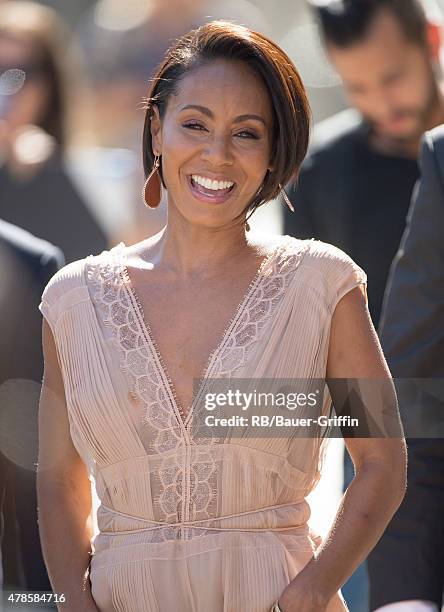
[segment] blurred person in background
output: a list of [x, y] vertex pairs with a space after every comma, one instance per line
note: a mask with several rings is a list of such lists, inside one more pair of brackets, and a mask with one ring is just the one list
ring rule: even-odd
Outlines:
[[43, 371], [41, 317], [38, 308], [42, 289], [53, 275], [65, 262], [60, 250], [44, 240], [39, 239], [22, 229], [0, 220], [0, 336], [1, 340], [0, 357], [0, 542], [3, 564], [4, 588], [16, 590], [51, 590], [41, 550], [37, 519], [36, 482], [38, 400]]
[[330, 59], [342, 78], [352, 108], [322, 122], [317, 125], [309, 154], [304, 162], [298, 182], [293, 184], [290, 194], [296, 213], [285, 212], [285, 231], [293, 235], [329, 240], [353, 255], [369, 272], [369, 307], [373, 321], [377, 326], [389, 268], [399, 246], [414, 185], [419, 175], [417, 160], [420, 139], [424, 131], [444, 122], [444, 102], [439, 83], [440, 26], [428, 22], [419, 0], [312, 0]]
[[[444, 122], [444, 103], [439, 81], [440, 25], [428, 21], [420, 0], [312, 0], [312, 5], [318, 19], [329, 58], [341, 77], [352, 108], [320, 123], [317, 127], [309, 154], [304, 162], [298, 181], [291, 186], [289, 194], [295, 209], [295, 214], [285, 211], [284, 232], [302, 238], [314, 237], [332, 243], [349, 253], [368, 273], [369, 311], [377, 328], [389, 269], [399, 246], [414, 185], [419, 175], [417, 159], [420, 140], [424, 131]], [[364, 564], [343, 591], [352, 602], [356, 591], [356, 612], [367, 611], [367, 583]], [[353, 477], [353, 464], [345, 451], [344, 464], [344, 490]]]
[[[391, 268], [383, 304], [379, 335], [393, 376], [411, 379], [440, 379], [439, 387], [424, 386], [421, 381], [414, 383], [414, 393], [406, 392], [411, 386], [400, 387], [399, 400], [403, 411], [417, 412], [416, 406], [420, 407], [423, 422], [432, 422], [435, 414], [442, 423], [444, 414], [443, 392], [444, 362], [444, 125], [424, 135], [421, 159], [421, 179], [415, 191], [401, 244]], [[417, 438], [408, 438], [408, 484], [406, 496], [380, 540], [368, 556], [371, 609], [387, 612], [439, 612], [444, 602], [444, 440], [440, 438], [422, 437], [422, 432], [417, 432]]]
[[70, 36], [64, 25], [53, 10], [31, 2], [7, 1], [0, 5], [0, 217], [62, 248], [67, 262], [77, 259], [86, 252], [93, 254], [102, 250], [108, 245], [106, 235], [66, 172], [64, 156], [67, 137], [67, 109], [68, 99], [76, 96], [76, 85], [70, 72], [69, 83], [66, 74], [70, 67], [65, 49]]

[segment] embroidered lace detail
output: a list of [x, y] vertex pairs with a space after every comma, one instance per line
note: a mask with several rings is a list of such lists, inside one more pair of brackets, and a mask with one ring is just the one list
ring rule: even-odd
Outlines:
[[[116, 247], [97, 256], [88, 256], [87, 261], [87, 278], [92, 291], [94, 302], [100, 313], [104, 324], [111, 329], [113, 342], [120, 357], [120, 366], [127, 378], [131, 397], [136, 402], [150, 405], [152, 413], [152, 423], [156, 428], [158, 434], [151, 444], [150, 451], [154, 453], [165, 453], [177, 448], [182, 442], [181, 432], [169, 407], [160, 369], [155, 367], [156, 355], [146, 343], [137, 316], [137, 312], [131, 302], [121, 272], [116, 252], [124, 244], [121, 243]], [[161, 435], [166, 431], [169, 435]]]
[[[132, 291], [122, 251], [125, 246], [123, 242], [110, 250], [87, 258], [87, 277], [95, 304], [105, 324], [112, 332], [112, 341], [118, 352], [121, 369], [127, 379], [131, 397], [141, 408], [139, 437], [147, 453], [161, 458], [161, 464], [151, 475], [151, 488], [160, 493], [152, 500], [156, 520], [172, 522], [195, 520], [217, 517], [218, 466], [211, 451], [212, 445], [220, 443], [220, 438], [212, 437], [193, 439], [187, 426], [192, 418], [192, 408], [185, 420], [179, 408], [172, 383], [168, 376], [162, 359], [143, 317], [143, 312], [136, 293]], [[311, 241], [300, 242], [285, 236], [264, 261], [224, 332], [221, 342], [209, 357], [202, 384], [193, 404], [197, 403], [205, 388], [205, 378], [229, 378], [244, 366], [253, 347], [262, 338], [265, 329], [275, 314], [301, 260]], [[153, 537], [157, 540], [178, 538], [174, 528], [154, 529]]]
[[[97, 256], [88, 256], [86, 263], [87, 278], [95, 305], [104, 323], [112, 332], [111, 339], [118, 353], [121, 370], [126, 376], [131, 397], [137, 405], [142, 405], [139, 437], [147, 453], [155, 455], [167, 455], [155, 473], [151, 474], [151, 488], [160, 492], [153, 501], [154, 516], [161, 520], [172, 522], [183, 520], [183, 492], [185, 477], [185, 468], [181, 460], [181, 449], [184, 444], [182, 433], [170, 405], [160, 371], [155, 365], [157, 356], [147, 345], [137, 318], [137, 313], [127, 291], [116, 252], [124, 245], [121, 243], [116, 247]], [[172, 537], [171, 530], [167, 528], [153, 534], [153, 541], [161, 541], [165, 539], [176, 539], [176, 533]]]
[[299, 265], [303, 254], [308, 248], [311, 241], [307, 241], [301, 245], [290, 239], [290, 241], [284, 240], [278, 247], [273, 256], [267, 263], [266, 268], [262, 271], [263, 279], [258, 281], [256, 290], [251, 294], [247, 304], [239, 313], [232, 330], [226, 337], [223, 345], [217, 354], [211, 369], [211, 376], [215, 378], [229, 378], [233, 376], [234, 372], [242, 368], [248, 360], [249, 355], [257, 342], [262, 338], [263, 330], [274, 316], [279, 305], [294, 276], [295, 271]]

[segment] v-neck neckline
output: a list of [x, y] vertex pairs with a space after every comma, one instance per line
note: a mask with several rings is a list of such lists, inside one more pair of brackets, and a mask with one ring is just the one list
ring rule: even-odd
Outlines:
[[170, 402], [180, 426], [186, 431], [194, 411], [195, 406], [205, 387], [205, 383], [210, 377], [215, 361], [222, 351], [231, 335], [233, 330], [264, 276], [264, 271], [282, 245], [285, 237], [281, 236], [277, 243], [272, 245], [262, 261], [225, 327], [216, 346], [209, 354], [204, 368], [199, 380], [198, 389], [185, 413], [174, 384], [169, 373], [168, 367], [162, 355], [143, 308], [138, 294], [135, 289], [128, 271], [128, 254], [122, 250], [128, 248], [124, 242], [119, 242], [118, 248], [119, 266], [124, 282], [125, 289], [134, 310], [144, 339], [156, 357], [158, 371], [161, 377], [165, 390], [169, 396]]

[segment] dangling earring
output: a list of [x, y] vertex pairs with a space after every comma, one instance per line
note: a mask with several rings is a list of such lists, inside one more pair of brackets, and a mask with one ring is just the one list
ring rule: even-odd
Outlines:
[[248, 220], [255, 211], [255, 209], [254, 208], [246, 218], [244, 222], [245, 230], [245, 231], [249, 232], [251, 228], [249, 223]]
[[142, 192], [143, 199], [146, 206], [153, 209], [158, 207], [162, 198], [163, 189], [162, 188], [162, 184], [158, 170], [160, 166], [160, 155], [155, 155], [152, 169], [145, 182]]
[[284, 189], [280, 183], [278, 185], [281, 191], [283, 199], [291, 211], [295, 213], [294, 208]]
[[[251, 227], [249, 223], [248, 224], [248, 220], [255, 211], [256, 209], [255, 207], [246, 218], [244, 222], [245, 231], [250, 231]], [[254, 199], [256, 200], [263, 189], [266, 182], [266, 178], [264, 180], [260, 187], [257, 191]], [[268, 175], [270, 171], [268, 169], [267, 171], [267, 175]]]

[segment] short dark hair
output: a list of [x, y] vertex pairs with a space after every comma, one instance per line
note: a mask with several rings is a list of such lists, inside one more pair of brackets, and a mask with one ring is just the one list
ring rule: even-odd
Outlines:
[[308, 147], [311, 114], [306, 92], [299, 74], [293, 63], [281, 48], [265, 36], [249, 29], [226, 21], [212, 21], [190, 32], [179, 39], [168, 51], [164, 60], [157, 70], [146, 99], [146, 110], [143, 134], [143, 161], [145, 176], [149, 174], [152, 168], [154, 158], [152, 148], [150, 128], [153, 104], [158, 106], [160, 117], [164, 115], [169, 97], [177, 91], [177, 87], [181, 79], [195, 69], [212, 60], [222, 59], [245, 62], [263, 81], [270, 97], [273, 115], [273, 128], [271, 154], [274, 168], [272, 172], [267, 172], [262, 188], [253, 201], [249, 203], [247, 210], [253, 211], [262, 204], [276, 197], [280, 191], [279, 185], [285, 185], [296, 178]]
[[427, 38], [427, 20], [425, 12], [419, 0], [309, 0], [318, 17], [325, 42], [340, 47], [346, 47], [361, 41], [366, 35], [375, 18], [383, 10], [390, 11], [398, 21], [407, 38], [416, 44], [425, 45]]

